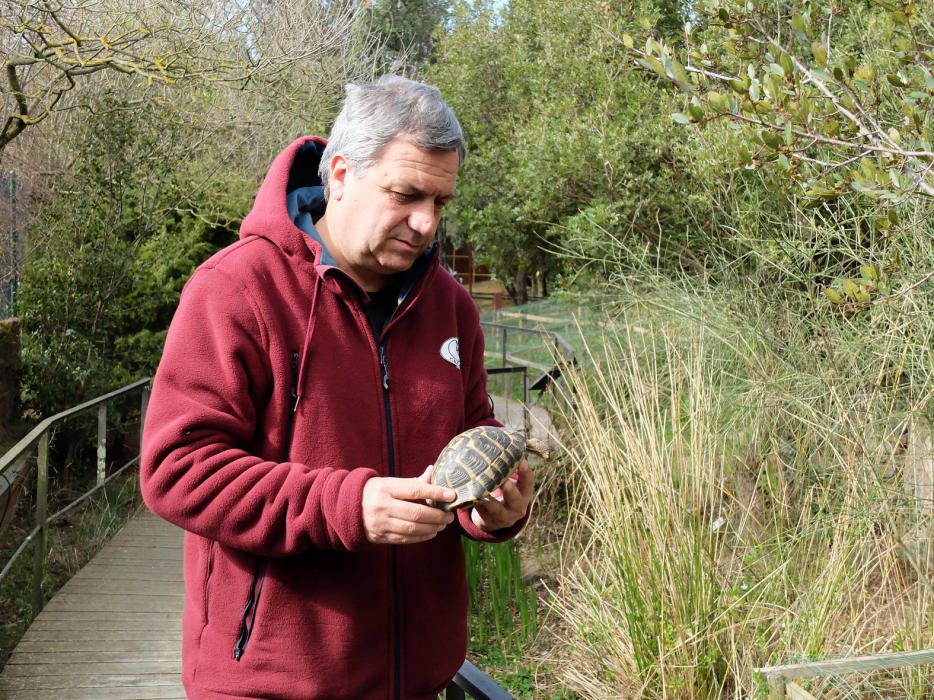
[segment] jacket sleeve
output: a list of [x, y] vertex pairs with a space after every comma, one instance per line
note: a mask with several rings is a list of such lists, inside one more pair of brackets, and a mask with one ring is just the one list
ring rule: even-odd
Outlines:
[[[462, 363], [465, 374], [465, 403], [466, 429], [483, 425], [502, 426], [501, 422], [495, 418], [490, 397], [487, 390], [487, 375], [484, 355], [485, 343], [478, 313], [471, 298], [468, 314], [470, 314], [468, 322], [473, 331], [473, 339], [469, 346], [462, 349]], [[522, 529], [529, 519], [529, 512], [512, 527], [493, 532], [488, 532], [477, 527], [471, 520], [471, 509], [457, 510], [458, 522], [464, 534], [471, 539], [482, 542], [502, 542], [514, 538]]]
[[186, 530], [229, 546], [267, 556], [286, 556], [312, 548], [353, 550], [367, 544], [362, 518], [362, 493], [365, 482], [377, 473], [369, 469], [341, 470], [259, 458], [248, 449], [256, 434], [273, 382], [268, 353], [269, 334], [254, 306], [249, 290], [216, 268], [200, 268], [186, 286], [168, 334], [165, 348], [154, 382], [144, 428], [140, 478], [143, 497], [151, 511]]

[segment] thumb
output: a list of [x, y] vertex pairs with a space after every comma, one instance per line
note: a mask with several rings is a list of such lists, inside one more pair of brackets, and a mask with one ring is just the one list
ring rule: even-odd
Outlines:
[[417, 481], [428, 484], [430, 484], [433, 471], [433, 464], [429, 464], [424, 472], [418, 477], [417, 476]]

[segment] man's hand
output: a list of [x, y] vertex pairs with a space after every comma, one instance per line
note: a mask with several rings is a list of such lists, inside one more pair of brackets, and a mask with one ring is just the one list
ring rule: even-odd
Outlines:
[[381, 544], [409, 544], [430, 540], [454, 520], [454, 515], [420, 502], [429, 499], [437, 501], [452, 501], [457, 495], [452, 489], [430, 484], [432, 465], [419, 478], [402, 478], [380, 477], [369, 479], [363, 488], [363, 518], [367, 539], [371, 542]]
[[534, 476], [529, 464], [524, 459], [519, 462], [517, 473], [518, 479], [509, 478], [502, 487], [493, 491], [490, 499], [475, 506], [471, 513], [471, 520], [478, 527], [485, 531], [490, 532], [510, 527], [524, 517], [531, 501], [534, 483]]

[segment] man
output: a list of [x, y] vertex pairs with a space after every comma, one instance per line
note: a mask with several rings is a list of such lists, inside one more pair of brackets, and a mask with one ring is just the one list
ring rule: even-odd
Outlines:
[[465, 149], [460, 125], [435, 88], [388, 75], [373, 84], [351, 85], [328, 142], [312, 136], [295, 141], [275, 159], [241, 228], [240, 241], [216, 254], [196, 271], [183, 292], [154, 383], [145, 429], [141, 476], [144, 499], [154, 512], [185, 529], [186, 600], [183, 617], [183, 678], [190, 698], [338, 699], [343, 698], [435, 698], [465, 659], [467, 597], [461, 534], [486, 542], [514, 537], [526, 519], [534, 480], [526, 462], [491, 502], [454, 516], [426, 505], [425, 499], [452, 500], [454, 491], [430, 484], [430, 465], [450, 438], [469, 427], [496, 424], [488, 401], [479, 317], [470, 297], [439, 264], [433, 237], [445, 205], [451, 200]]

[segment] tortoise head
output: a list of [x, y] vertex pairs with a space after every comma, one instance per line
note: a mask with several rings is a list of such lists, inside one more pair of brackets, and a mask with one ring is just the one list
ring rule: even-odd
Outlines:
[[531, 439], [526, 442], [526, 446], [525, 448], [527, 452], [534, 454], [545, 460], [549, 460], [552, 455], [548, 444], [545, 442], [533, 439]]

